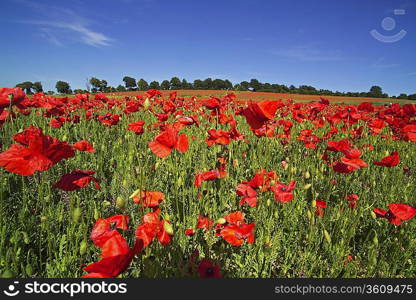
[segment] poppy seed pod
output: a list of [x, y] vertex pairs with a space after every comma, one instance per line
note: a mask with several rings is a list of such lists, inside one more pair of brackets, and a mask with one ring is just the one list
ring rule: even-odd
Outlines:
[[172, 234], [174, 233], [172, 225], [167, 221], [165, 221], [164, 224], [164, 228], [166, 232], [170, 235], [174, 235]]
[[74, 223], [78, 223], [81, 217], [82, 213], [82, 211], [80, 207], [75, 207], [77, 208], [74, 208], [72, 216], [73, 217], [73, 221]]
[[324, 229], [323, 234], [324, 232], [324, 236], [326, 240], [330, 245], [331, 243], [331, 237], [329, 233], [328, 234], [327, 230]]
[[116, 207], [122, 210], [125, 209], [126, 205], [126, 201], [122, 197], [118, 196], [116, 199]]

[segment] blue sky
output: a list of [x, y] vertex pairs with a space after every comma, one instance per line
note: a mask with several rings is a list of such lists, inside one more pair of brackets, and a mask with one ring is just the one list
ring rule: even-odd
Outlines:
[[[86, 78], [93, 76], [107, 80], [110, 85], [117, 86], [125, 75], [137, 78], [144, 78], [148, 81], [168, 79], [175, 76], [191, 81], [208, 77], [228, 79], [234, 83], [255, 78], [263, 82], [300, 85], [305, 84], [319, 88], [343, 91], [368, 91], [372, 85], [380, 85], [388, 94], [416, 93], [416, 0], [386, 0], [312, 1], [304, 0], [282, 1], [242, 0], [213, 0], [209, 1], [189, 0], [75, 0], [68, 1], [1, 0], [0, 41], [0, 86], [12, 86], [21, 81], [41, 81], [45, 90], [53, 90], [57, 80], [67, 80], [73, 88], [85, 88]], [[402, 39], [393, 43], [388, 43], [377, 40], [369, 32], [374, 29], [386, 37], [397, 35], [402, 29], [406, 32]], [[402, 14], [395, 14], [394, 9], [402, 9]]]

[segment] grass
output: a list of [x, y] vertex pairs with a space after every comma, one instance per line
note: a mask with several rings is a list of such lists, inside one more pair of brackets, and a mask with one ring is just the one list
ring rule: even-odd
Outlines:
[[[0, 169], [0, 273], [5, 277], [78, 277], [85, 274], [81, 267], [100, 259], [100, 251], [88, 237], [97, 218], [106, 218], [116, 214], [127, 214], [130, 218], [130, 230], [123, 234], [132, 246], [135, 229], [148, 209], [134, 203], [128, 196], [136, 189], [156, 190], [165, 193], [165, 199], [160, 206], [163, 217], [171, 220], [174, 232], [171, 243], [165, 247], [155, 242], [137, 256], [122, 277], [173, 277], [196, 276], [188, 273], [190, 258], [197, 248], [201, 259], [207, 258], [220, 264], [223, 277], [415, 277], [416, 222], [411, 220], [397, 227], [372, 215], [373, 208], [385, 208], [392, 202], [415, 204], [416, 184], [414, 173], [406, 175], [401, 168], [416, 165], [416, 144], [403, 141], [390, 141], [370, 135], [366, 127], [362, 138], [353, 142], [358, 147], [371, 143], [375, 150], [363, 150], [363, 158], [370, 166], [347, 175], [336, 173], [320, 159], [326, 147], [326, 142], [319, 143], [316, 150], [308, 149], [296, 138], [302, 129], [313, 128], [312, 122], [294, 123], [291, 142], [284, 147], [277, 138], [256, 138], [243, 117], [237, 115], [238, 128], [250, 142], [234, 141], [226, 147], [217, 145], [208, 148], [205, 142], [207, 129], [216, 127], [228, 130], [228, 126], [208, 122], [206, 118], [200, 118], [201, 127], [188, 127], [182, 130], [190, 139], [189, 150], [183, 154], [175, 150], [165, 159], [158, 158], [150, 151], [148, 144], [159, 132], [147, 129], [140, 137], [126, 130], [129, 122], [144, 120], [149, 126], [158, 120], [144, 109], [126, 116], [118, 106], [108, 111], [123, 114], [118, 126], [106, 127], [100, 122], [82, 119], [79, 124], [65, 123], [60, 129], [53, 129], [48, 124], [50, 120], [38, 115], [44, 109], [34, 109], [28, 117], [22, 115], [4, 124], [0, 131], [3, 152], [13, 143], [12, 136], [32, 124], [42, 128], [46, 134], [71, 143], [83, 139], [93, 143], [96, 153], [77, 152], [76, 156], [54, 166], [48, 171], [25, 177]], [[248, 223], [255, 223], [255, 242], [238, 247], [230, 245], [210, 231], [197, 230], [193, 237], [184, 236], [185, 229], [194, 228], [199, 214], [205, 214], [215, 221], [236, 210], [244, 211]], [[257, 207], [240, 206], [234, 188], [244, 180], [249, 180], [259, 169], [274, 170], [278, 175], [278, 180], [286, 184], [293, 180], [297, 181], [293, 202], [276, 203], [271, 192], [259, 193]], [[51, 187], [62, 175], [76, 169], [97, 171], [95, 175], [101, 182], [101, 190], [96, 190], [92, 184], [74, 192], [64, 192]], [[197, 189], [193, 184], [196, 172], [215, 169], [218, 156], [226, 158], [228, 175], [224, 178], [205, 182]], [[371, 163], [396, 150], [402, 155], [400, 165], [393, 168], [382, 168]], [[315, 200], [325, 200], [328, 204], [323, 218], [315, 214]], [[356, 209], [349, 209], [345, 196], [357, 193], [360, 199]], [[313, 133], [319, 136], [324, 135], [330, 128], [327, 123]], [[338, 140], [350, 137], [349, 133], [341, 131], [331, 139]], [[125, 209], [115, 203], [118, 196], [125, 202]], [[70, 115], [84, 115], [84, 111], [74, 111]], [[390, 129], [386, 126], [381, 134], [388, 134]], [[283, 167], [281, 161], [286, 161], [288, 165]], [[174, 119], [171, 115], [168, 122], [172, 123]], [[362, 120], [358, 125], [366, 126]]]

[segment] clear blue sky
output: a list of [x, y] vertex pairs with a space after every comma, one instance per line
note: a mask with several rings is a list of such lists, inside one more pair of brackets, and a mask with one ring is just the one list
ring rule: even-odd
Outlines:
[[[343, 91], [368, 91], [372, 85], [379, 85], [389, 94], [416, 93], [416, 0], [372, 0], [326, 1], [294, 0], [288, 1], [236, 0], [113, 0], [74, 0], [68, 1], [0, 0], [0, 37], [0, 86], [12, 86], [21, 81], [41, 81], [45, 90], [53, 89], [57, 80], [67, 80], [73, 88], [85, 88], [85, 78], [93, 76], [107, 80], [110, 85], [117, 86], [125, 75], [137, 78], [144, 78], [148, 81], [170, 79], [173, 75], [191, 81], [208, 77], [228, 79], [234, 83], [255, 78], [263, 82], [300, 85], [305, 84], [327, 89]], [[406, 35], [400, 40], [393, 43], [380, 42], [369, 33], [374, 29], [384, 36], [393, 36], [405, 29]], [[394, 15], [394, 9], [404, 9], [405, 14]]]

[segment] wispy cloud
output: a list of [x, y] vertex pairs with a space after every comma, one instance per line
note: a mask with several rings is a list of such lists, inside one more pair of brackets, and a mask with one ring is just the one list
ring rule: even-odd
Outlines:
[[65, 41], [72, 40], [83, 43], [87, 45], [97, 47], [106, 46], [110, 46], [114, 40], [103, 33], [91, 29], [90, 21], [89, 21], [79, 13], [71, 9], [65, 7], [51, 6], [26, 0], [14, 0], [20, 4], [26, 6], [39, 14], [43, 15], [42, 20], [22, 20], [17, 22], [25, 24], [38, 25], [39, 35], [50, 43], [59, 47], [63, 46]]
[[301, 61], [319, 62], [326, 61], [336, 61], [343, 60], [342, 54], [336, 51], [325, 50], [321, 50], [314, 47], [306, 46], [297, 46], [283, 49], [275, 50], [270, 51], [271, 54], [277, 56], [290, 59]]
[[370, 66], [373, 68], [382, 69], [388, 69], [395, 68], [400, 66], [400, 64], [396, 63], [394, 63], [386, 62], [385, 58], [380, 58]]

